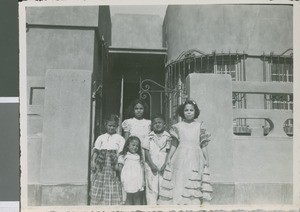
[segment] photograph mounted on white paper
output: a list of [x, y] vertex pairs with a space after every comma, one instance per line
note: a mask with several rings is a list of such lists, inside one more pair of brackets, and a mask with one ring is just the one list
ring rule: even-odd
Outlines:
[[[120, 5], [44, 6], [26, 7], [26, 33], [21, 35], [26, 41], [26, 72], [21, 79], [25, 81], [26, 89], [22, 104], [26, 109], [25, 119], [27, 128], [26, 137], [21, 140], [27, 151], [22, 161], [22, 170], [26, 169], [26, 182], [22, 181], [22, 188], [26, 188], [26, 207], [43, 206], [136, 205], [270, 205], [293, 205], [293, 199], [293, 5], [283, 4], [213, 4], [194, 5]], [[133, 175], [124, 176], [129, 166], [135, 166]], [[193, 112], [191, 119], [188, 113], [189, 107]], [[135, 173], [141, 167], [142, 173]]]

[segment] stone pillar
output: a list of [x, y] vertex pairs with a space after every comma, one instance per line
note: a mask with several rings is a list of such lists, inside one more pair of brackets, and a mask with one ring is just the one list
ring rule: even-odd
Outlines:
[[[263, 80], [263, 65], [261, 60], [250, 58], [249, 57], [246, 61], [246, 81], [258, 82], [262, 82]], [[264, 109], [264, 95], [260, 94], [246, 94], [246, 101], [247, 101], [246, 105], [247, 109]], [[254, 120], [249, 119], [248, 118], [247, 123], [251, 129], [251, 136], [263, 136], [264, 134], [263, 125], [264, 127], [264, 119], [252, 119]]]
[[41, 188], [41, 205], [86, 205], [88, 197], [88, 167], [90, 134], [91, 118], [91, 71], [81, 70], [47, 70], [45, 80], [45, 91], [42, 144], [40, 176]]
[[232, 84], [230, 76], [228, 75], [202, 74], [194, 73], [187, 76], [187, 91], [190, 99], [196, 101], [201, 112], [198, 120], [199, 122], [204, 121], [204, 125], [211, 134], [211, 141], [208, 147], [210, 162], [211, 179], [212, 179], [214, 191], [214, 197], [213, 202], [220, 204], [231, 204], [234, 200], [234, 185], [233, 164], [233, 142], [232, 137], [233, 133], [232, 124], [233, 126], [232, 113]]

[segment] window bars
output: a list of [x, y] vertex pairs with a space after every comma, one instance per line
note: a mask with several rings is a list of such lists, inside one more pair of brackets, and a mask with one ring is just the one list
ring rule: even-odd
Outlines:
[[[262, 62], [263, 80], [267, 82], [273, 81], [280, 82], [293, 82], [293, 54], [286, 55], [293, 50], [289, 49], [279, 56], [272, 53], [260, 55], [249, 55], [245, 53], [230, 53], [219, 53], [213, 52], [210, 54], [206, 54], [198, 50], [193, 49], [182, 53], [175, 61], [171, 61], [166, 65], [165, 80], [165, 89], [177, 91], [166, 93], [167, 99], [165, 102], [166, 114], [168, 114], [169, 120], [167, 120], [169, 124], [175, 123], [179, 121], [176, 111], [178, 107], [187, 97], [185, 89], [185, 80], [188, 74], [195, 73], [229, 74], [233, 81], [246, 81], [246, 62], [247, 58], [257, 58], [258, 62]], [[270, 109], [293, 110], [293, 95], [291, 94], [282, 95], [274, 94], [264, 94], [265, 98], [265, 109]], [[233, 109], [245, 109], [247, 106], [247, 95], [242, 93], [233, 93], [232, 101], [233, 105]], [[243, 134], [248, 134], [252, 132], [248, 127], [246, 119], [236, 119], [234, 122], [234, 131]], [[283, 127], [287, 128], [292, 127], [292, 119]], [[268, 125], [264, 128], [267, 129]]]

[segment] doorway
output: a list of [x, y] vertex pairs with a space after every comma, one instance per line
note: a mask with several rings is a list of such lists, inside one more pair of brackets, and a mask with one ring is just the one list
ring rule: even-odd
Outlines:
[[[136, 99], [141, 98], [140, 93], [140, 85], [141, 81], [148, 79], [152, 80], [162, 85], [164, 84], [165, 74], [164, 70], [165, 66], [164, 61], [165, 61], [166, 51], [164, 50], [158, 51], [154, 49], [152, 53], [150, 50], [128, 50], [111, 48], [109, 52], [109, 71], [104, 76], [104, 107], [103, 109], [104, 117], [110, 114], [118, 114], [122, 120], [130, 118], [127, 111], [130, 104]], [[157, 106], [162, 104], [157, 102], [150, 104], [151, 103], [149, 98], [145, 97], [144, 100], [149, 106], [150, 110], [152, 110], [152, 114], [161, 112], [161, 109]], [[150, 119], [152, 117], [149, 116], [144, 118]]]

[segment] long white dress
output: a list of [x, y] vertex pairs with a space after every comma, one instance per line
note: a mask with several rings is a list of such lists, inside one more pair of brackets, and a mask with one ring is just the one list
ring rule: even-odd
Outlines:
[[173, 136], [178, 139], [179, 143], [169, 166], [167, 166], [164, 172], [163, 179], [160, 191], [159, 204], [180, 205], [200, 205], [203, 198], [202, 186], [203, 182], [203, 175], [205, 160], [203, 153], [200, 146], [200, 142], [201, 124], [198, 122], [185, 123], [187, 122], [180, 122], [174, 125], [173, 125], [170, 131], [171, 136]]

